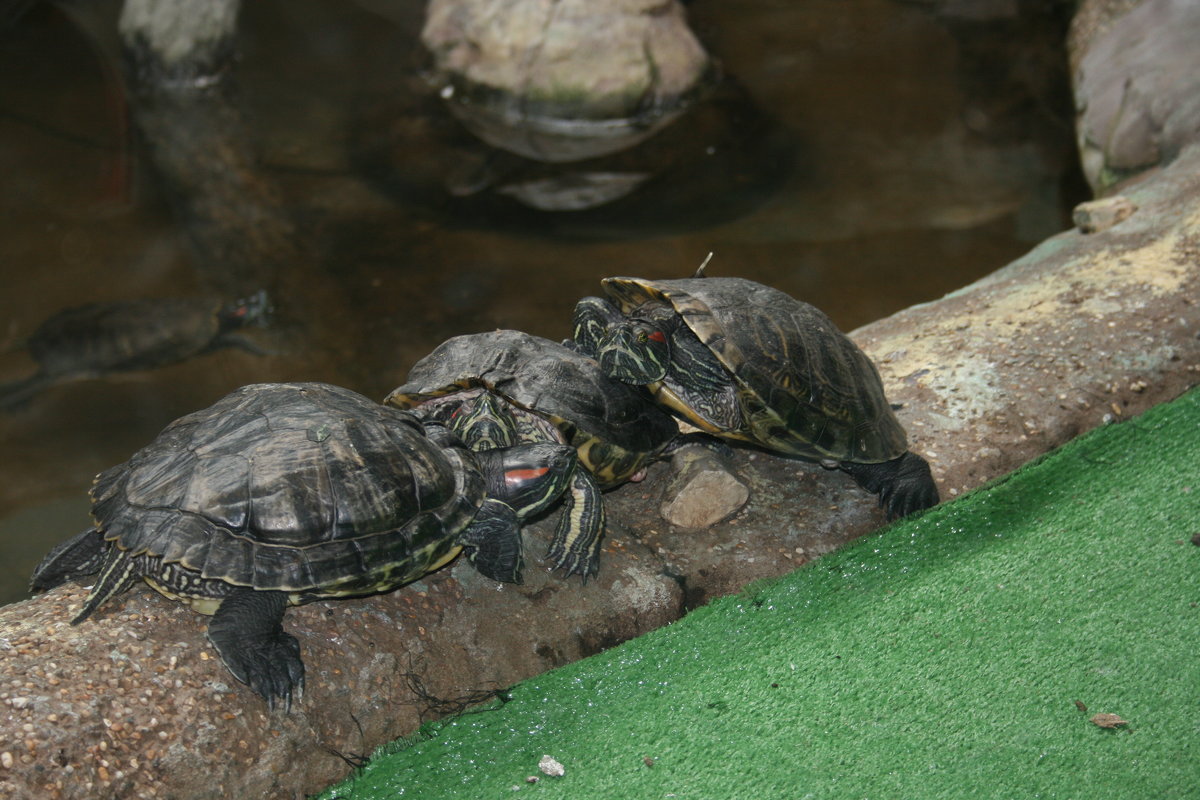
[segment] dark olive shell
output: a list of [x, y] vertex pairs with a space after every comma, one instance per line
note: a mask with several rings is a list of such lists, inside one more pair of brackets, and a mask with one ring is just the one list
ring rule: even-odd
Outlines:
[[821, 460], [873, 463], [893, 460], [907, 451], [906, 434], [885, 397], [879, 373], [869, 358], [821, 311], [771, 287], [741, 278], [709, 277], [659, 281], [618, 277], [603, 280], [604, 290], [627, 316], [655, 305], [670, 306], [735, 379], [744, 425], [721, 434], [751, 442], [788, 454]]
[[362, 593], [391, 587], [420, 575], [458, 550], [454, 536], [471, 522], [484, 497], [484, 482], [469, 454], [459, 447], [442, 447], [425, 437], [421, 422], [411, 415], [379, 404], [353, 392], [322, 383], [255, 384], [239, 389], [208, 408], [178, 419], [130, 460], [99, 475], [93, 490], [93, 517], [105, 538], [128, 552], [196, 572], [203, 578], [264, 590], [284, 590], [309, 599]]
[[626, 481], [678, 434], [678, 426], [671, 416], [653, 404], [643, 390], [609, 379], [592, 359], [552, 341], [517, 331], [502, 330], [449, 338], [412, 368], [405, 383], [390, 394], [384, 402], [406, 408], [464, 389], [482, 387], [527, 410], [545, 417], [562, 432], [566, 441], [578, 448], [580, 459], [603, 487]]

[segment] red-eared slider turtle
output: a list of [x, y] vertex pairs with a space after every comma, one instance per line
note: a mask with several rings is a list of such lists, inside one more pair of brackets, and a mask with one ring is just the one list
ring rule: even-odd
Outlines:
[[24, 342], [29, 354], [38, 364], [38, 371], [28, 378], [0, 386], [0, 405], [11, 407], [52, 386], [69, 381], [93, 378], [116, 372], [149, 369], [175, 363], [212, 350], [233, 346], [261, 355], [264, 351], [236, 331], [250, 324], [263, 325], [272, 310], [265, 291], [261, 291], [249, 297], [226, 305], [203, 298], [159, 298], [109, 303], [96, 303], [65, 309], [45, 320]]
[[607, 375], [624, 382], [648, 386], [657, 401], [705, 432], [843, 469], [867, 490], [877, 494], [889, 517], [903, 516], [936, 504], [939, 495], [926, 461], [908, 450], [905, 431], [886, 400], [879, 374], [870, 359], [819, 310], [770, 287], [746, 279], [704, 277], [698, 272], [696, 278], [660, 281], [615, 276], [601, 281], [608, 298], [586, 297], [575, 307], [574, 336], [579, 350], [597, 358]]
[[412, 368], [405, 383], [386, 397], [386, 404], [414, 409], [425, 418], [441, 420], [474, 449], [480, 450], [523, 442], [565, 442], [577, 448], [579, 461], [587, 470], [577, 470], [548, 557], [555, 567], [586, 576], [596, 573], [605, 520], [599, 492], [635, 478], [645, 466], [659, 456], [678, 434], [678, 425], [638, 388], [606, 378], [595, 361], [554, 342], [517, 331], [504, 330], [449, 338]]
[[442, 566], [462, 550], [479, 571], [495, 580], [519, 581], [521, 566], [520, 521], [554, 502], [570, 480], [577, 460], [570, 446], [541, 444], [474, 454], [444, 428], [333, 385], [300, 383], [251, 385], [237, 390], [208, 408], [178, 419], [126, 463], [100, 473], [92, 490], [94, 527], [54, 549], [33, 572], [32, 589], [40, 591], [89, 574], [100, 573], [74, 623], [85, 620], [103, 603], [141, 578], [166, 596], [212, 616], [207, 635], [230, 671], [273, 705], [303, 687], [304, 670], [297, 641], [281, 627], [285, 607], [323, 599], [359, 596], [391, 590]]

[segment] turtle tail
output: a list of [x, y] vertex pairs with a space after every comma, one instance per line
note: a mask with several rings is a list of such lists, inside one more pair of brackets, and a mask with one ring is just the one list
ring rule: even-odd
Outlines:
[[96, 582], [85, 601], [79, 614], [70, 622], [73, 626], [85, 620], [101, 605], [112, 597], [128, 589], [140, 574], [138, 560], [113, 543], [107, 550]]

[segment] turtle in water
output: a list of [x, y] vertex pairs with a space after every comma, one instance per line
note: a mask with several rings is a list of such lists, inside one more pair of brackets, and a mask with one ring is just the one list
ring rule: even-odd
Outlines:
[[643, 475], [645, 466], [662, 455], [678, 435], [678, 424], [636, 387], [607, 378], [595, 360], [551, 341], [511, 329], [452, 337], [415, 365], [404, 382], [384, 402], [442, 422], [474, 449], [481, 450], [524, 442], [561, 442], [574, 446], [583, 469], [576, 472], [548, 556], [554, 567], [587, 577], [596, 573], [605, 520], [600, 492]]
[[607, 297], [586, 297], [577, 304], [574, 315], [574, 347], [598, 360], [606, 374], [620, 381], [647, 386], [656, 400], [691, 424], [711, 434], [845, 470], [866, 490], [876, 494], [890, 519], [936, 505], [939, 495], [926, 460], [908, 450], [906, 433], [886, 399], [878, 371], [870, 359], [819, 310], [771, 287], [741, 278], [703, 277], [703, 267], [690, 279], [666, 280], [614, 277], [601, 281]]
[[11, 408], [20, 405], [35, 394], [60, 383], [98, 377], [116, 372], [149, 369], [179, 362], [211, 350], [234, 346], [262, 356], [266, 352], [237, 331], [251, 324], [264, 326], [272, 308], [265, 290], [227, 305], [203, 298], [152, 298], [110, 303], [96, 303], [65, 309], [45, 320], [23, 343], [38, 366], [37, 372], [27, 378], [0, 385], [0, 406]]
[[482, 574], [499, 581], [520, 582], [522, 564], [520, 522], [552, 504], [568, 486], [577, 462], [572, 447], [537, 443], [474, 454], [443, 427], [326, 383], [254, 384], [234, 391], [210, 407], [178, 419], [127, 462], [100, 473], [91, 492], [94, 527], [53, 549], [36, 569], [30, 585], [35, 592], [99, 573], [73, 625], [86, 619], [107, 600], [142, 578], [159, 592], [212, 616], [207, 635], [230, 672], [274, 706], [303, 688], [304, 670], [297, 641], [281, 627], [285, 607], [323, 599], [353, 597], [389, 591], [443, 566], [461, 551]]

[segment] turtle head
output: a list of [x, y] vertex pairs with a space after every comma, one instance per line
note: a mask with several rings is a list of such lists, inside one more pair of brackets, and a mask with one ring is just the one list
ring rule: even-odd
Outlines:
[[230, 331], [253, 324], [258, 327], [266, 327], [273, 312], [274, 308], [266, 291], [260, 290], [248, 297], [237, 300], [222, 307], [217, 313], [221, 331]]
[[466, 444], [473, 450], [477, 451], [508, 447], [516, 443], [518, 423], [508, 403], [486, 390], [480, 389], [473, 395], [467, 395], [442, 416], [442, 421]]
[[644, 385], [660, 380], [665, 376], [671, 355], [670, 336], [664, 327], [653, 321], [631, 319], [623, 323], [612, 326], [601, 340], [598, 350], [598, 360], [603, 371], [610, 377], [629, 384]]
[[570, 484], [577, 466], [576, 452], [570, 445], [535, 443], [514, 446], [475, 453], [477, 460], [488, 482], [488, 496], [506, 504], [523, 520], [546, 509], [562, 496]]
[[[646, 302], [637, 307], [632, 307], [629, 316], [609, 299], [589, 297], [577, 302], [573, 322], [573, 338], [578, 350], [596, 359], [606, 376], [629, 384], [642, 385], [660, 380], [665, 376], [671, 355], [671, 334], [678, 323], [677, 316], [669, 306], [655, 302]], [[606, 279], [606, 290], [618, 293], [625, 290], [625, 284]]]

